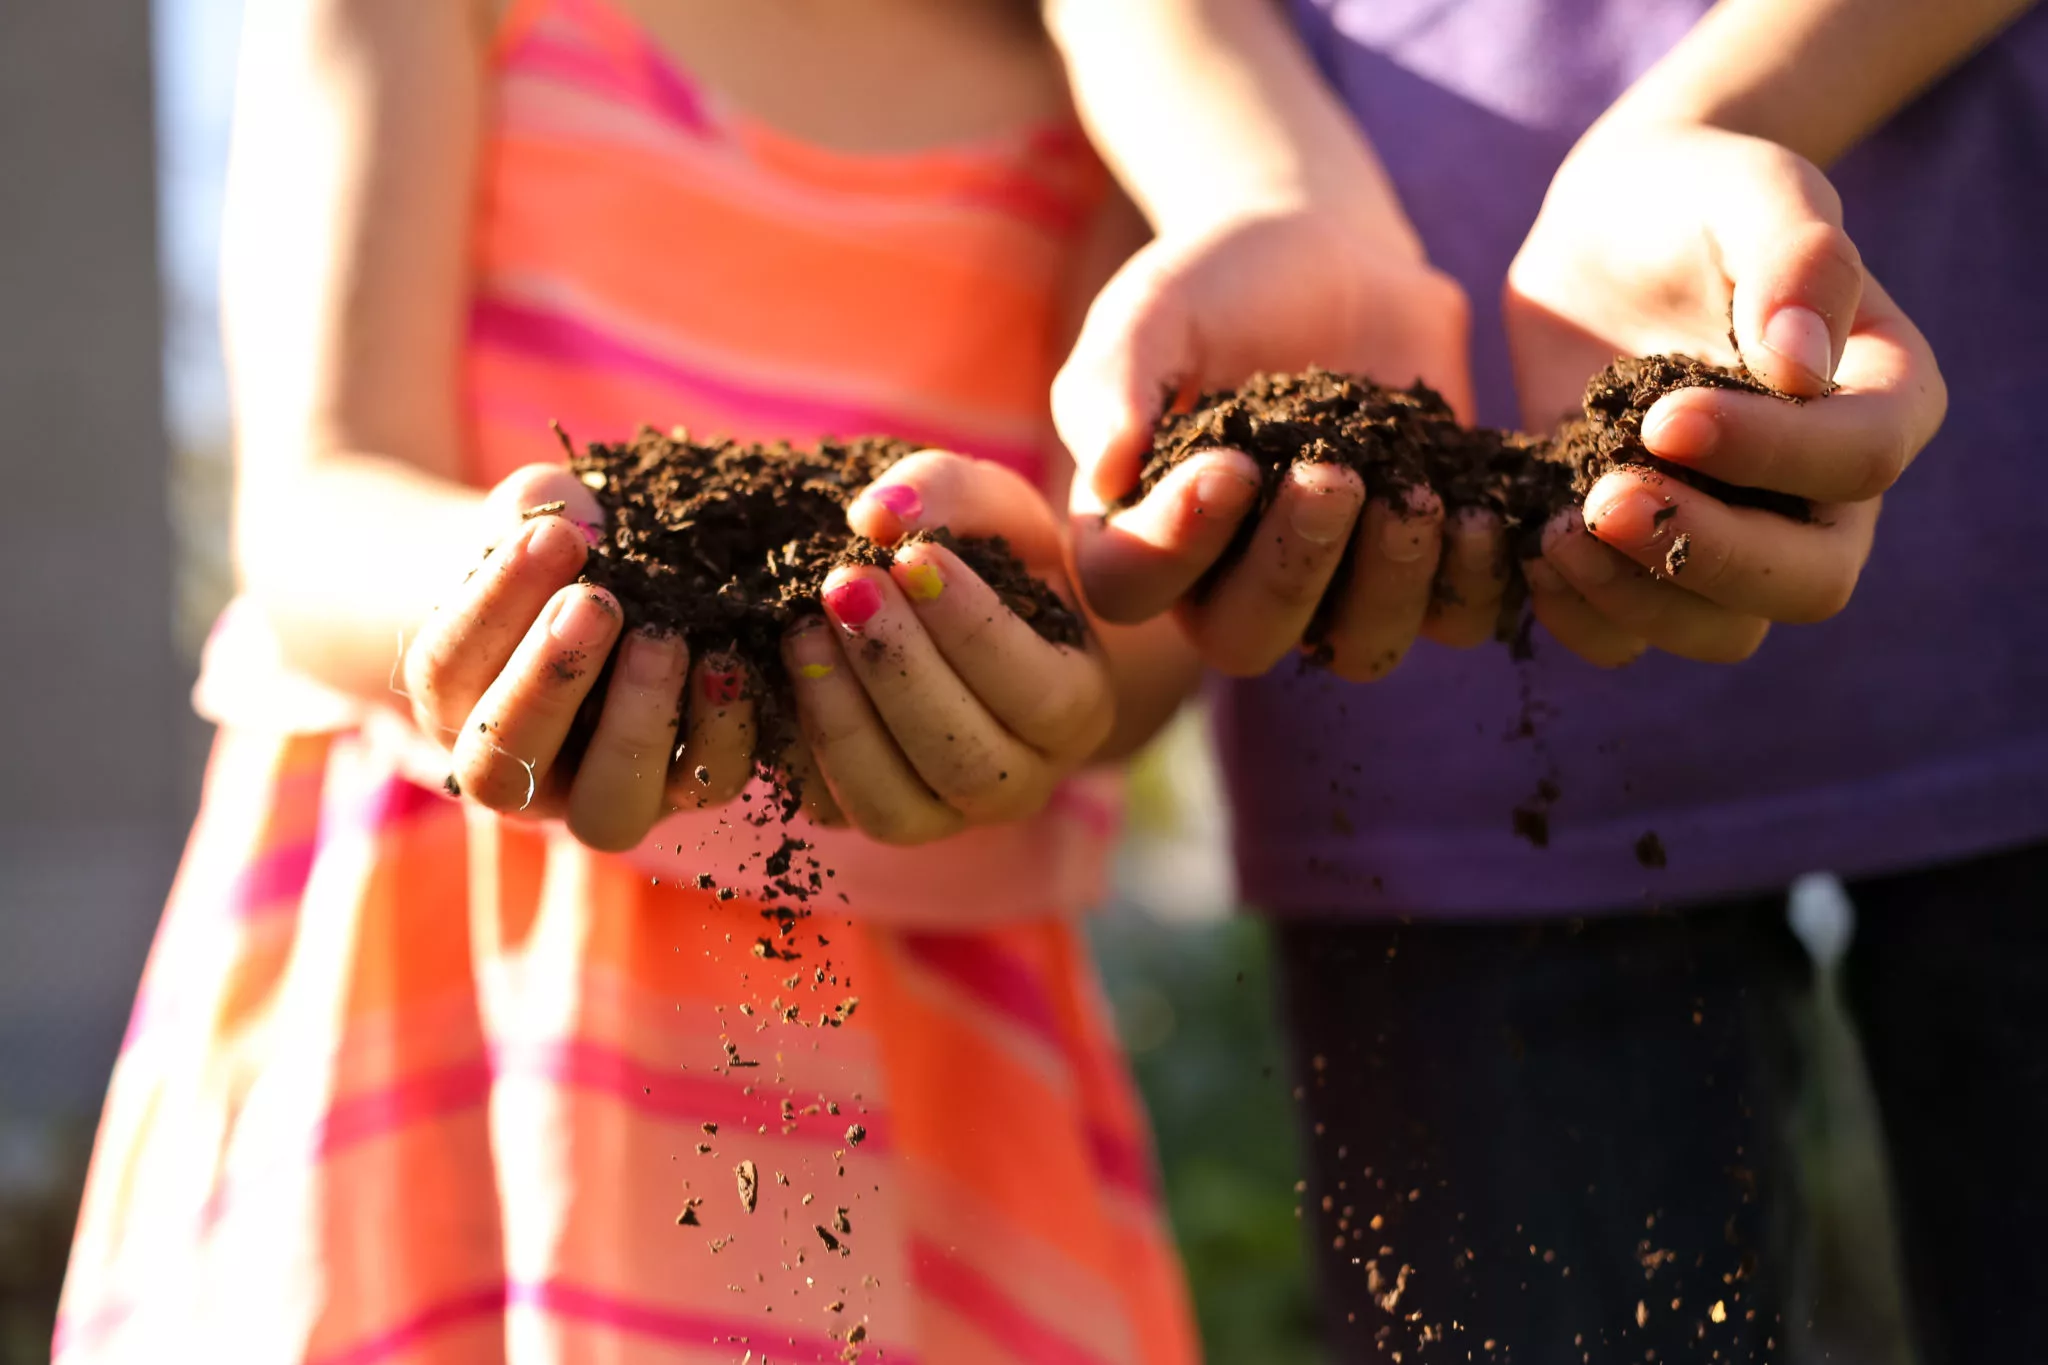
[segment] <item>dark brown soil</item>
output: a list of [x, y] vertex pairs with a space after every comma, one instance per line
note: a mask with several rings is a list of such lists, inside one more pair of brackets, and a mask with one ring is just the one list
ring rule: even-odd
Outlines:
[[[747, 689], [755, 704], [760, 769], [774, 777], [795, 731], [793, 703], [781, 654], [781, 636], [797, 618], [816, 613], [824, 577], [841, 564], [889, 564], [893, 553], [850, 532], [845, 509], [858, 493], [894, 463], [920, 447], [886, 437], [824, 442], [813, 448], [693, 442], [680, 430], [669, 437], [644, 427], [631, 443], [570, 450], [571, 465], [606, 513], [605, 538], [595, 546], [584, 575], [619, 598], [628, 628], [648, 626], [682, 633], [694, 659], [719, 650], [735, 654], [749, 675]], [[1085, 636], [1081, 618], [1018, 561], [1001, 539], [957, 540], [941, 529], [929, 535], [952, 549], [1046, 639], [1078, 646]]]
[[[1703, 489], [1734, 505], [1764, 508], [1803, 521], [1812, 515], [1805, 501], [1769, 491], [1736, 487], [1650, 455], [1640, 440], [1641, 419], [1662, 394], [1689, 386], [1773, 393], [1743, 369], [1730, 371], [1681, 356], [1620, 358], [1589, 381], [1581, 414], [1547, 437], [1460, 426], [1439, 394], [1419, 383], [1406, 390], [1389, 389], [1366, 379], [1312, 368], [1299, 374], [1258, 374], [1235, 391], [1204, 393], [1191, 410], [1162, 417], [1138, 486], [1121, 505], [1139, 501], [1174, 467], [1202, 449], [1238, 448], [1265, 467], [1260, 513], [1276, 497], [1287, 469], [1297, 461], [1343, 463], [1359, 472], [1371, 494], [1400, 504], [1424, 486], [1437, 492], [1449, 516], [1468, 509], [1485, 509], [1502, 517], [1509, 538], [1510, 613], [1503, 616], [1503, 638], [1511, 634], [1524, 593], [1518, 563], [1539, 553], [1542, 528], [1557, 512], [1580, 503], [1600, 476], [1619, 466], [1645, 466]], [[1248, 517], [1208, 581], [1240, 557], [1255, 531], [1256, 517]], [[1684, 566], [1688, 543], [1674, 546], [1665, 566], [1675, 576]]]

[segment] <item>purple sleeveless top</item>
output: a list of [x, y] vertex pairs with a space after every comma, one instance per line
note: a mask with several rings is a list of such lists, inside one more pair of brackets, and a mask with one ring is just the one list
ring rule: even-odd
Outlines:
[[[1658, 656], [1603, 674], [1537, 635], [1537, 658], [1519, 669], [1499, 646], [1458, 653], [1422, 642], [1389, 680], [1361, 687], [1291, 666], [1219, 690], [1218, 729], [1235, 809], [1236, 850], [1246, 898], [1273, 911], [1357, 915], [1566, 913], [1681, 903], [1780, 886], [1806, 870], [1858, 875], [1932, 864], [2048, 836], [2048, 363], [2048, 6], [2034, 11], [1837, 164], [1848, 229], [1874, 272], [1930, 337], [1951, 391], [1947, 426], [1888, 497], [1873, 556], [1851, 607], [1825, 625], [1776, 629], [1753, 661], [1728, 668]], [[1378, 148], [1435, 262], [1463, 282], [1474, 306], [1474, 355], [1482, 421], [1512, 426], [1517, 415], [1497, 300], [1507, 268], [1559, 162], [1583, 129], [1707, 9], [1704, 0], [1295, 0], [1296, 21], [1322, 67]], [[1512, 813], [1553, 779], [1545, 849], [1518, 835]], [[1637, 842], [1654, 831], [1669, 860], [1660, 870], [1637, 858]], [[1518, 719], [1534, 704], [1535, 737], [1516, 737]]]

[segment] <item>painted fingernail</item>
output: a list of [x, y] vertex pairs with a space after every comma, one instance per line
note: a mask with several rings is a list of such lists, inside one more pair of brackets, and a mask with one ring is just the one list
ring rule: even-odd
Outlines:
[[923, 601], [934, 601], [941, 596], [945, 588], [943, 577], [937, 567], [930, 563], [918, 563], [903, 567], [899, 580], [906, 594], [914, 600]]
[[1561, 574], [1550, 564], [1540, 559], [1524, 561], [1522, 565], [1524, 578], [1533, 590], [1545, 593], [1553, 593], [1564, 591], [1567, 585]]
[[879, 611], [883, 603], [882, 595], [876, 585], [868, 579], [856, 577], [844, 580], [824, 591], [823, 604], [845, 629], [857, 632]]
[[1344, 495], [1343, 490], [1328, 486], [1309, 488], [1297, 487], [1290, 525], [1297, 535], [1313, 544], [1330, 545], [1342, 540], [1351, 530], [1359, 511], [1359, 505], [1355, 498]]
[[1777, 310], [1766, 323], [1761, 339], [1764, 346], [1784, 361], [1802, 371], [1819, 383], [1826, 385], [1832, 374], [1832, 343], [1826, 322], [1818, 313], [1804, 307], [1788, 306]]
[[894, 514], [905, 530], [912, 529], [923, 514], [922, 499], [913, 486], [903, 482], [868, 488], [861, 496]]
[[700, 691], [707, 702], [714, 705], [730, 705], [740, 700], [743, 693], [744, 675], [736, 660], [729, 655], [719, 654], [706, 659], [700, 682]]
[[815, 662], [799, 665], [796, 671], [800, 677], [809, 680], [814, 680], [826, 677], [835, 672], [835, 666], [829, 663]]
[[1422, 558], [1430, 543], [1429, 523], [1405, 516], [1397, 508], [1383, 525], [1380, 534], [1382, 556], [1389, 561], [1399, 563], [1412, 563]]
[[608, 642], [618, 623], [616, 610], [609, 601], [588, 590], [579, 590], [571, 593], [558, 604], [548, 627], [549, 635], [559, 643], [570, 648], [589, 649]]
[[1641, 437], [1652, 453], [1665, 458], [1681, 461], [1699, 460], [1711, 453], [1719, 439], [1719, 427], [1712, 417], [1690, 405], [1661, 402], [1644, 418]]
[[601, 524], [572, 519], [574, 525], [579, 529], [588, 545], [593, 547], [602, 544], [606, 538]]
[[621, 650], [620, 669], [627, 680], [637, 685], [652, 686], [666, 682], [674, 673], [680, 658], [681, 639], [672, 633], [649, 630], [638, 630], [629, 635]]

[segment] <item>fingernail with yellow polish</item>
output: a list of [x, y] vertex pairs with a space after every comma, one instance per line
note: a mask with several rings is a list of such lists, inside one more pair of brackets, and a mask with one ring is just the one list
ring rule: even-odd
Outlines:
[[937, 567], [929, 563], [920, 563], [909, 566], [904, 570], [901, 580], [904, 591], [914, 600], [931, 601], [941, 597], [945, 587], [944, 581]]
[[813, 680], [828, 676], [834, 672], [834, 665], [827, 663], [807, 663], [799, 666], [797, 670], [800, 677]]

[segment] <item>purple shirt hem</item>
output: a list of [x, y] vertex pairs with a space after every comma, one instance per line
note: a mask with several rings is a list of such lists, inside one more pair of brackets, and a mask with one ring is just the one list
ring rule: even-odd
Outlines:
[[[1539, 850], [1508, 831], [1504, 820], [1486, 829], [1381, 826], [1338, 844], [1314, 830], [1294, 839], [1252, 838], [1240, 827], [1234, 843], [1240, 879], [1254, 905], [1273, 914], [1494, 919], [1542, 915], [1615, 913], [1729, 898], [1786, 886], [1803, 873], [1825, 871], [1851, 879], [1957, 860], [2038, 841], [2048, 813], [2048, 734], [1985, 754], [1899, 775], [1684, 810], [1648, 811], [1619, 820], [1555, 830], [1550, 846]], [[1672, 862], [1666, 870], [1645, 869], [1632, 854], [1639, 836], [1656, 831]], [[1682, 884], [1684, 895], [1667, 899], [1659, 891], [1667, 883]]]

